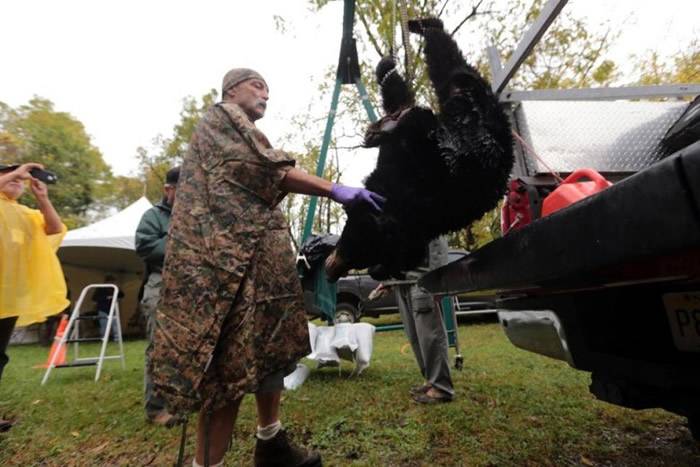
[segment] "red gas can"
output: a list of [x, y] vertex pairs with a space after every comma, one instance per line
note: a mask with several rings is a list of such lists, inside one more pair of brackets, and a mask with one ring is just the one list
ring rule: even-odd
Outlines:
[[[561, 184], [544, 199], [542, 210], [542, 217], [546, 216], [572, 204], [582, 199], [599, 192], [613, 184], [607, 180], [599, 173], [593, 169], [583, 168], [575, 171], [564, 180]], [[592, 181], [582, 182], [578, 181], [584, 177]]]

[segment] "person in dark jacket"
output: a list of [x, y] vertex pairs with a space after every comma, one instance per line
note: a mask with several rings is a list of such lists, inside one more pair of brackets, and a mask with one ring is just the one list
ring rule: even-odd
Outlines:
[[[146, 320], [148, 347], [152, 346], [153, 335], [155, 326], [155, 314], [159, 301], [162, 279], [161, 275], [165, 253], [165, 247], [172, 208], [174, 204], [176, 188], [179, 179], [180, 167], [174, 167], [167, 172], [164, 188], [164, 195], [161, 201], [144, 213], [136, 231], [135, 242], [137, 254], [145, 261], [147, 279], [144, 285], [143, 296], [141, 302], [141, 310]], [[150, 376], [150, 363], [147, 349], [146, 354], [145, 387], [145, 406], [147, 418], [151, 421], [166, 425], [172, 417], [164, 408], [163, 401], [153, 395], [153, 387]]]

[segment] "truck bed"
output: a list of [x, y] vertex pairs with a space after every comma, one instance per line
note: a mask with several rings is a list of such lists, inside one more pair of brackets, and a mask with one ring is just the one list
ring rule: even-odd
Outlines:
[[434, 294], [452, 294], [469, 291], [494, 290], [505, 295], [525, 293], [531, 294], [556, 293], [566, 290], [608, 286], [631, 282], [674, 280], [700, 277], [700, 141], [601, 192], [492, 242], [463, 259], [431, 272], [421, 279], [420, 284]]

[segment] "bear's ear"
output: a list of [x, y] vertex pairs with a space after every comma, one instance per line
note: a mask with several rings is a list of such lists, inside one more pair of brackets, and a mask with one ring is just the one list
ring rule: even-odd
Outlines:
[[412, 106], [414, 102], [414, 98], [413, 93], [404, 79], [397, 70], [397, 64], [393, 57], [388, 56], [381, 59], [375, 70], [376, 75], [381, 91], [383, 110], [388, 114], [394, 113], [402, 108]]
[[375, 70], [375, 74], [378, 82], [381, 86], [387, 76], [387, 74], [391, 72], [396, 69], [396, 63], [392, 56], [384, 56], [380, 61], [377, 66]]

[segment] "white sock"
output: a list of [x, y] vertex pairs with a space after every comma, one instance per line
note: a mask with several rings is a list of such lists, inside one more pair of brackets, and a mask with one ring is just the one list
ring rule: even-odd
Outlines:
[[267, 440], [271, 439], [275, 437], [282, 427], [281, 423], [279, 420], [274, 423], [267, 426], [263, 427], [258, 426], [256, 435], [258, 439]]
[[[210, 467], [223, 467], [224, 463], [223, 459], [218, 463], [214, 464], [210, 464]], [[193, 458], [192, 465], [192, 467], [204, 467], [204, 466], [197, 463], [195, 458]]]

